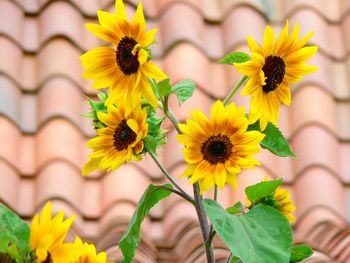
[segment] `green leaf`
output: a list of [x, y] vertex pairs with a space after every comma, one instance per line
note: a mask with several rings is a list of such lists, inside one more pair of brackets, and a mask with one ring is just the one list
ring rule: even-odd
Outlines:
[[290, 249], [292, 242], [292, 231], [288, 221], [280, 212], [273, 208], [263, 205], [258, 205], [245, 214], [239, 216], [230, 214], [217, 203], [217, 201], [207, 199], [203, 201], [204, 209], [212, 224], [214, 229], [223, 242], [228, 246], [233, 254], [238, 257], [245, 263], [288, 263], [290, 259]]
[[195, 83], [191, 80], [182, 80], [174, 85], [172, 88], [171, 92], [175, 94], [177, 96], [179, 103], [179, 105], [181, 105], [187, 100], [192, 97], [193, 94], [195, 89]]
[[122, 263], [127, 263], [132, 262], [135, 255], [136, 250], [140, 242], [140, 232], [141, 224], [144, 219], [148, 214], [151, 208], [155, 205], [161, 200], [167, 197], [172, 193], [170, 190], [165, 189], [163, 187], [172, 188], [172, 184], [168, 184], [161, 186], [155, 186], [151, 184], [146, 190], [140, 200], [137, 206], [133, 216], [126, 231], [123, 236], [119, 243], [119, 247], [124, 257]]
[[291, 256], [290, 262], [299, 262], [309, 257], [313, 254], [313, 251], [311, 247], [307, 245], [303, 244], [299, 244], [301, 245], [296, 245], [292, 247]]
[[247, 54], [243, 52], [234, 52], [225, 56], [218, 61], [219, 63], [223, 64], [227, 64], [231, 65], [234, 63], [243, 63], [251, 60], [250, 56]]
[[240, 258], [239, 258], [235, 256], [233, 256], [230, 260], [230, 262], [228, 263], [234, 263], [239, 262]]
[[19, 217], [14, 213], [7, 208], [2, 204], [0, 204], [0, 253], [7, 254], [13, 259], [20, 263], [24, 261], [30, 251], [29, 242], [30, 230], [28, 225]]
[[241, 202], [237, 202], [234, 206], [227, 208], [226, 209], [227, 212], [233, 215], [233, 214], [242, 213], [244, 212], [244, 210], [243, 206]]
[[277, 179], [277, 180], [262, 182], [259, 183], [251, 186], [248, 186], [245, 190], [247, 196], [252, 203], [254, 203], [263, 198], [271, 196], [271, 195], [277, 188], [277, 187], [281, 185], [282, 181], [281, 179]]
[[170, 84], [170, 80], [169, 79], [165, 79], [163, 80], [158, 82], [157, 86], [158, 86], [159, 93], [163, 96], [168, 96], [170, 93], [172, 88]]
[[[285, 157], [289, 156], [292, 157], [296, 157], [295, 155], [290, 148], [288, 141], [283, 135], [280, 130], [276, 126], [269, 122], [267, 126], [264, 131], [261, 132], [266, 135], [262, 142], [260, 143], [263, 148], [267, 149], [274, 154], [281, 157]], [[248, 126], [248, 130], [255, 130], [260, 131], [260, 129], [259, 120], [256, 122]]]

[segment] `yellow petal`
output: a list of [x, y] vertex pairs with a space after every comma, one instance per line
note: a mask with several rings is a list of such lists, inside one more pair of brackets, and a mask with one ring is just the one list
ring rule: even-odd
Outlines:
[[261, 54], [262, 54], [262, 49], [251, 36], [248, 36], [247, 38], [247, 42], [251, 52], [255, 52]]
[[153, 43], [154, 41], [155, 35], [158, 31], [158, 29], [153, 29], [146, 32], [141, 36], [140, 41], [139, 41], [142, 47], [147, 47]]
[[136, 120], [132, 119], [128, 119], [127, 121], [127, 125], [132, 129], [133, 133], [134, 131], [137, 135], [139, 128], [139, 126]]
[[137, 38], [139, 38], [145, 30], [146, 29], [146, 25], [144, 17], [143, 9], [142, 4], [142, 2], [140, 2], [138, 6], [135, 14], [133, 18], [132, 19], [132, 24], [134, 28]]
[[157, 99], [152, 89], [152, 88], [148, 82], [147, 79], [143, 78], [142, 80], [141, 78], [140, 85], [141, 93], [142, 95], [151, 106], [156, 109], [158, 106]]
[[116, 38], [112, 31], [110, 31], [101, 26], [97, 24], [85, 24], [86, 28], [95, 35], [103, 40], [104, 40], [115, 45], [117, 45], [119, 41], [120, 40]]
[[267, 26], [265, 29], [264, 33], [263, 46], [262, 48], [263, 50], [264, 57], [266, 57], [273, 54], [274, 42], [274, 32], [271, 27]]
[[220, 188], [223, 188], [225, 184], [226, 180], [226, 170], [223, 164], [219, 163], [217, 165], [216, 163], [215, 174], [215, 181], [216, 185]]
[[155, 65], [154, 64], [149, 62], [145, 62], [141, 68], [142, 73], [146, 76], [150, 78], [156, 79], [158, 80], [162, 80], [168, 78], [168, 76], [160, 69]]
[[84, 166], [82, 170], [82, 175], [86, 176], [87, 175], [98, 168], [100, 162], [102, 158], [102, 157], [98, 158], [91, 158]]
[[128, 20], [128, 19], [125, 8], [124, 4], [122, 0], [116, 0], [115, 6], [115, 10], [116, 14], [126, 20]]
[[287, 19], [285, 26], [281, 32], [277, 40], [273, 51], [275, 55], [280, 56], [281, 49], [283, 48], [286, 43], [287, 39], [288, 41], [289, 24]]

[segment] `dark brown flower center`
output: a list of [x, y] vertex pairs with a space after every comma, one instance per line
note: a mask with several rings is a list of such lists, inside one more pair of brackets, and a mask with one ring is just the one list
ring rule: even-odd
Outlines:
[[41, 263], [53, 263], [53, 261], [51, 257], [50, 253], [48, 253], [46, 260]]
[[232, 153], [233, 147], [233, 146], [229, 138], [225, 135], [218, 134], [220, 135], [214, 135], [208, 138], [201, 146], [201, 152], [205, 160], [212, 164], [223, 163], [229, 159]]
[[129, 145], [135, 141], [137, 136], [135, 132], [128, 126], [126, 120], [122, 120], [117, 126], [114, 132], [113, 137], [113, 142], [114, 146], [117, 151], [121, 151], [127, 149]]
[[286, 67], [284, 62], [283, 59], [277, 56], [271, 56], [273, 55], [266, 57], [265, 62], [265, 63], [262, 69], [264, 73], [266, 78], [265, 82], [267, 84], [262, 86], [264, 92], [267, 93], [274, 91], [283, 80], [285, 75], [285, 69]]
[[134, 56], [132, 53], [133, 49], [137, 43], [133, 38], [126, 36], [120, 40], [120, 41], [117, 47], [116, 54], [116, 56], [117, 64], [121, 71], [126, 75], [130, 75], [137, 72], [139, 67], [138, 55], [137, 51]]

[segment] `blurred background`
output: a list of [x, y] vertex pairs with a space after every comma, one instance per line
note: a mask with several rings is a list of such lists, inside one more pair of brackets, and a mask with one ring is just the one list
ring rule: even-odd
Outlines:
[[[188, 78], [194, 80], [197, 86], [193, 99], [179, 108], [175, 99], [171, 97], [171, 106], [182, 121], [189, 116], [189, 112], [198, 108], [208, 113], [215, 98], [223, 98], [240, 77], [233, 67], [215, 63], [219, 58], [233, 51], [247, 51], [246, 36], [251, 35], [261, 44], [264, 28], [269, 23], [278, 34], [288, 18], [291, 26], [300, 22], [302, 36], [311, 31], [316, 32], [309, 45], [319, 45], [319, 51], [307, 64], [318, 66], [319, 70], [292, 87], [292, 103], [290, 107], [281, 107], [279, 121], [281, 130], [289, 139], [297, 158], [278, 158], [265, 150], [257, 157], [264, 165], [244, 172], [239, 176], [238, 191], [233, 191], [228, 187], [219, 192], [219, 200], [226, 207], [239, 200], [245, 202], [244, 186], [261, 181], [266, 174], [272, 179], [282, 177], [284, 186], [290, 190], [297, 209], [295, 213], [297, 220], [293, 225], [295, 232], [295, 243], [308, 242], [316, 251], [310, 262], [350, 262], [350, 124], [350, 0], [281, 1], [274, 0], [143, 0], [148, 29], [158, 28], [157, 43], [153, 48], [154, 60], [169, 76], [172, 83]], [[29, 221], [51, 199], [55, 210], [64, 209], [67, 215], [78, 214], [68, 239], [72, 240], [78, 234], [86, 241], [94, 242], [99, 250], [107, 250], [111, 260], [121, 259], [116, 245], [128, 224], [138, 200], [149, 183], [159, 184], [166, 181], [150, 158], [145, 157], [141, 163], [132, 163], [110, 173], [98, 172], [84, 178], [80, 172], [89, 152], [84, 143], [95, 134], [90, 122], [80, 116], [88, 110], [84, 95], [95, 97], [91, 84], [80, 76], [83, 70], [78, 57], [91, 48], [105, 44], [85, 29], [84, 23], [96, 22], [96, 9], [114, 11], [114, 0], [0, 0], [0, 201]], [[149, 263], [181, 263], [204, 262], [205, 258], [201, 244], [202, 240], [194, 209], [173, 195], [155, 207], [142, 226], [142, 242], [134, 262]], [[176, 180], [191, 194], [192, 190], [186, 179], [180, 180], [178, 176], [186, 166], [182, 160], [181, 146], [175, 140], [175, 130], [167, 123], [169, 143], [159, 151], [160, 158]], [[229, 252], [219, 240], [215, 240], [217, 260], [221, 263]], [[134, 14], [138, 0], [124, 1], [130, 18]], [[235, 100], [238, 105], [249, 106], [249, 98], [236, 96]]]

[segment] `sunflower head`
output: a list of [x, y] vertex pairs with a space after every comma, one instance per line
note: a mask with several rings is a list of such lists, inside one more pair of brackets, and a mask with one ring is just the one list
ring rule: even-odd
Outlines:
[[122, 100], [127, 100], [128, 104], [132, 105], [140, 100], [141, 94], [147, 101], [151, 105], [157, 109], [157, 99], [148, 81], [148, 78], [159, 80], [168, 78], [159, 68], [149, 61], [151, 59], [149, 46], [154, 43], [154, 39], [157, 29], [146, 31], [146, 25], [142, 7], [142, 3], [139, 4], [135, 14], [131, 21], [127, 18], [125, 7], [122, 0], [116, 0], [116, 13], [114, 14], [102, 11], [98, 11], [99, 24], [86, 24], [87, 29], [100, 38], [110, 43], [113, 47], [98, 47], [87, 52], [80, 57], [82, 64], [85, 69], [83, 77], [94, 80], [93, 87], [97, 89], [110, 87], [110, 95], [106, 103], [109, 105], [120, 102]]
[[[68, 262], [73, 263], [106, 263], [107, 261], [107, 256], [106, 252], [102, 252], [98, 253], [97, 254], [95, 246], [86, 242], [83, 243], [81, 239], [78, 237], [76, 237], [75, 242], [71, 244], [66, 244], [67, 250], [70, 255], [71, 260]], [[62, 261], [62, 262], [63, 263], [68, 261]]]
[[95, 150], [90, 155], [89, 161], [84, 165], [82, 173], [86, 175], [94, 170], [98, 168], [101, 170], [107, 169], [107, 171], [113, 170], [119, 167], [120, 165], [133, 159], [137, 161], [141, 160], [141, 156], [144, 146], [143, 139], [146, 137], [148, 129], [147, 118], [147, 113], [145, 109], [142, 109], [140, 104], [137, 105], [130, 108], [132, 110], [127, 110], [126, 102], [122, 102], [117, 106], [111, 105], [107, 107], [107, 114], [101, 111], [97, 112], [97, 117], [106, 127], [97, 130], [97, 136], [88, 141], [87, 146]]
[[36, 263], [51, 262], [55, 262], [57, 257], [58, 258], [65, 254], [63, 242], [66, 236], [75, 217], [73, 216], [65, 220], [63, 211], [60, 211], [57, 215], [52, 218], [52, 206], [50, 202], [47, 202], [40, 216], [37, 214], [33, 219], [30, 228], [30, 245], [31, 249], [35, 252], [36, 258]]
[[191, 113], [192, 119], [188, 119], [185, 124], [180, 124], [179, 126], [183, 134], [177, 136], [178, 141], [184, 145], [184, 159], [189, 165], [182, 175], [190, 178], [190, 183], [199, 182], [201, 192], [207, 191], [215, 185], [221, 188], [227, 183], [236, 188], [237, 183], [236, 176], [240, 172], [242, 168], [251, 168], [261, 163], [252, 156], [261, 150], [259, 144], [265, 135], [257, 131], [247, 131], [248, 121], [244, 114], [244, 107], [236, 108], [236, 104], [232, 103], [226, 107], [218, 100], [213, 106], [211, 110], [211, 117], [209, 120], [201, 111], [197, 110]]
[[266, 27], [262, 46], [256, 43], [254, 39], [249, 36], [247, 40], [252, 56], [251, 61], [239, 64], [234, 62], [234, 65], [239, 72], [250, 77], [246, 85], [242, 91], [242, 95], [251, 95], [251, 100], [249, 118], [249, 123], [253, 123], [260, 119], [260, 126], [263, 131], [270, 121], [277, 126], [279, 107], [282, 101], [286, 105], [290, 105], [291, 99], [290, 85], [297, 82], [302, 79], [305, 74], [309, 74], [314, 72], [318, 69], [313, 66], [305, 65], [306, 60], [312, 57], [317, 51], [317, 46], [310, 46], [304, 47], [313, 34], [313, 31], [299, 40], [299, 25], [296, 25], [289, 36], [289, 26], [287, 21], [285, 26], [275, 42], [274, 37], [274, 31], [268, 26]]
[[[291, 196], [288, 190], [279, 187], [269, 196], [264, 198], [257, 203], [262, 203], [275, 208], [276, 209], [277, 209], [287, 218], [290, 223], [295, 221], [296, 219], [292, 212], [296, 210], [296, 208], [292, 200], [291, 201]], [[247, 208], [251, 208], [252, 204], [251, 200], [248, 197], [246, 198], [247, 204], [246, 203]], [[264, 182], [268, 181], [268, 177], [266, 176], [265, 175]]]

